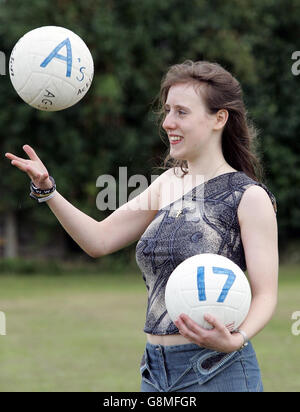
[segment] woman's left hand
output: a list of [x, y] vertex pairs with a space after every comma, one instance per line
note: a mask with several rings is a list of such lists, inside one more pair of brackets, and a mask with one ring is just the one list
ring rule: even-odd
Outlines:
[[227, 328], [213, 316], [206, 314], [204, 317], [207, 322], [213, 326], [213, 329], [208, 330], [201, 327], [188, 316], [185, 314], [181, 314], [178, 319], [174, 322], [179, 330], [180, 334], [190, 341], [202, 347], [220, 352], [230, 353], [239, 349], [243, 344], [243, 336], [238, 333], [231, 334]]

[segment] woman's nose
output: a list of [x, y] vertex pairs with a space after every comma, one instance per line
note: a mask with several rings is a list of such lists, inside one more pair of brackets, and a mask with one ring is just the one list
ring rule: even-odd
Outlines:
[[175, 120], [174, 121], [174, 117], [170, 112], [168, 113], [167, 113], [163, 122], [162, 127], [165, 129], [163, 130], [174, 129], [176, 127]]

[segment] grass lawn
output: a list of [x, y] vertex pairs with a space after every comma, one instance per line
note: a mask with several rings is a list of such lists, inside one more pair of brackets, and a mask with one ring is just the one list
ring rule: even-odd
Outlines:
[[[71, 392], [84, 391], [88, 392], [139, 391], [140, 380], [139, 373], [139, 364], [145, 344], [143, 329], [146, 307], [146, 289], [140, 274], [86, 274], [82, 273], [55, 276], [39, 275], [24, 275], [0, 274], [0, 310], [6, 314], [6, 336], [0, 336], [0, 391], [64, 391]], [[300, 336], [294, 336], [291, 332], [292, 323], [291, 316], [293, 312], [300, 311], [299, 293], [300, 289], [300, 268], [296, 266], [284, 266], [280, 271], [279, 303], [275, 316], [268, 326], [253, 341], [262, 371], [265, 390], [275, 392], [300, 390], [300, 369], [299, 362]]]
[[[275, 315], [271, 321], [262, 332], [255, 337], [252, 342], [256, 350], [258, 359], [261, 367], [265, 391], [276, 392], [300, 392], [300, 335], [296, 336], [292, 335], [292, 326], [295, 321], [291, 319], [293, 313], [300, 310], [300, 265], [281, 267], [279, 275], [279, 292], [278, 303]], [[299, 325], [298, 330], [300, 331]]]

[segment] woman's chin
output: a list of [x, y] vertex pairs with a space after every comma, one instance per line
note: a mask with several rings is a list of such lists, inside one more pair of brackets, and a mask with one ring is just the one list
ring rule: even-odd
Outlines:
[[184, 153], [179, 151], [173, 150], [171, 149], [170, 151], [170, 155], [173, 159], [178, 160], [186, 160], [186, 156], [184, 156]]

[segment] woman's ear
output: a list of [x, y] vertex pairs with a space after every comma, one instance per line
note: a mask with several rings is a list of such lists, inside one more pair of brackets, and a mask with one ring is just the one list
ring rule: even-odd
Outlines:
[[220, 109], [216, 114], [216, 119], [215, 123], [214, 130], [221, 130], [225, 125], [228, 119], [229, 115], [228, 111], [225, 109]]

